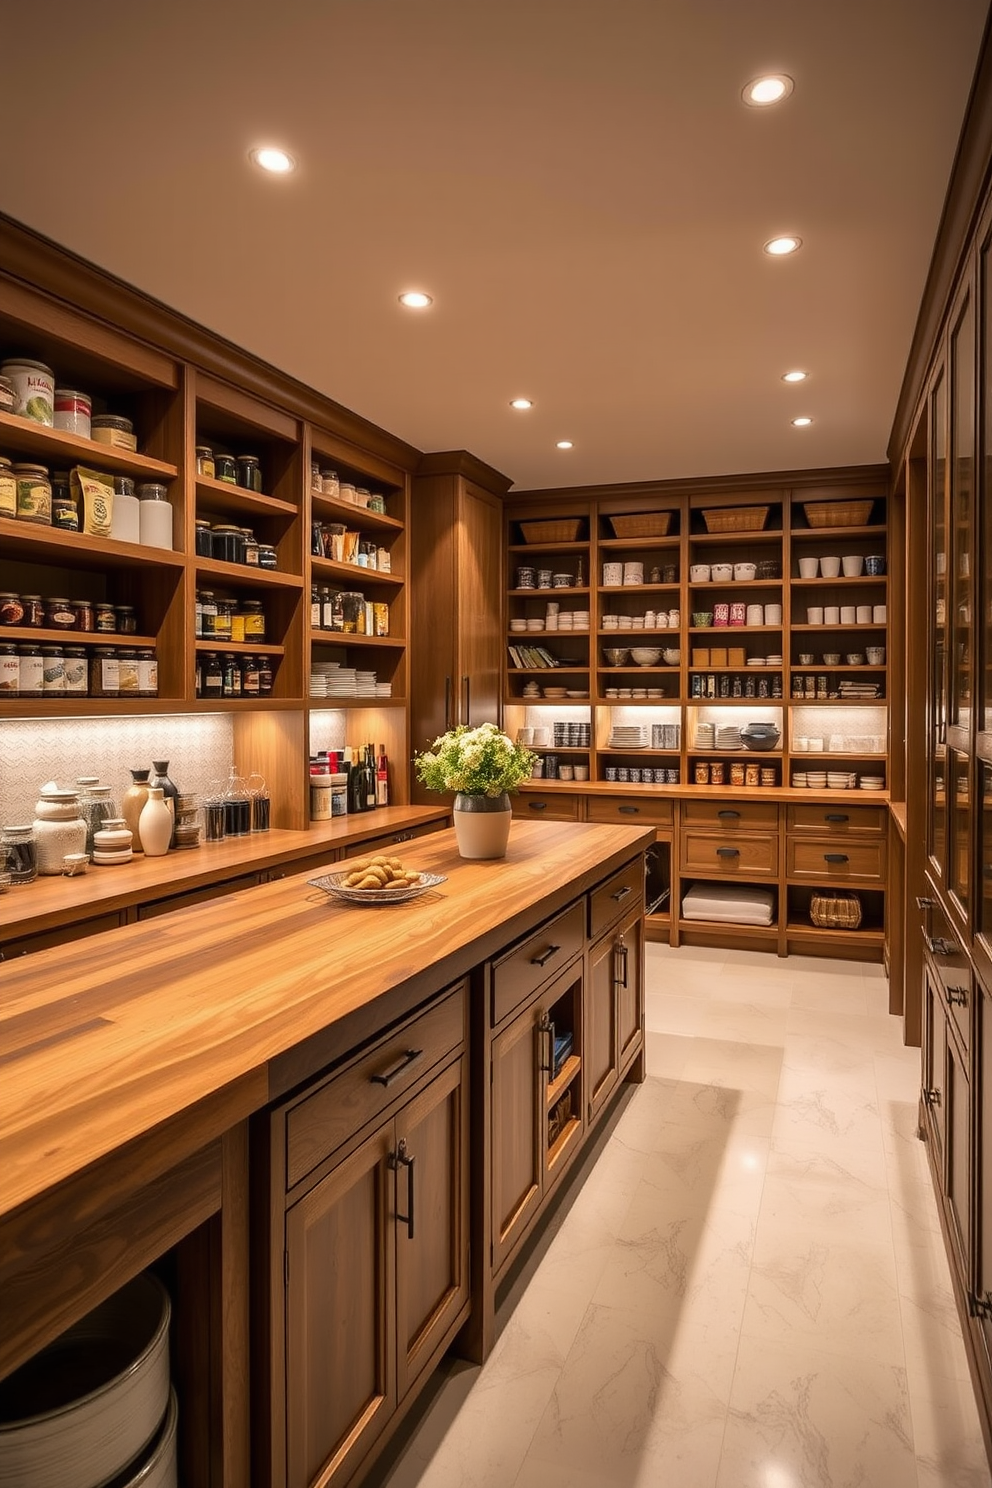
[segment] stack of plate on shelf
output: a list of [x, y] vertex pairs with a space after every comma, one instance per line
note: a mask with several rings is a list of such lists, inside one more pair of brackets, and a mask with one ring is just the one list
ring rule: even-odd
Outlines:
[[724, 751], [737, 750], [742, 747], [739, 727], [732, 725], [722, 725], [716, 730], [715, 739], [715, 745], [718, 750]]
[[522, 695], [527, 698], [535, 698], [540, 697], [540, 688], [538, 683], [534, 680], [530, 680], [524, 686]]
[[375, 671], [363, 670], [356, 670], [355, 675], [355, 695], [362, 697], [375, 697], [377, 693], [377, 677]]
[[648, 725], [617, 725], [612, 728], [608, 747], [621, 750], [647, 748], [648, 740]]
[[870, 790], [879, 791], [884, 789], [884, 776], [878, 775], [862, 775], [860, 778], [860, 788], [864, 790]]
[[340, 662], [321, 662], [315, 661], [311, 663], [310, 684], [310, 697], [322, 697], [327, 696], [331, 677], [340, 669]]
[[696, 749], [711, 749], [715, 747], [715, 725], [711, 722], [698, 722], [696, 730]]
[[781, 666], [783, 662], [783, 657], [780, 653], [773, 655], [768, 655], [765, 659], [766, 664], [770, 666]]
[[763, 666], [767, 664], [767, 657], [755, 656], [757, 657], [749, 657], [747, 660], [747, 666]]
[[827, 771], [807, 771], [807, 786], [812, 789], [825, 789], [827, 784]]
[[339, 667], [328, 679], [326, 697], [353, 697], [357, 696], [356, 671], [352, 668]]
[[827, 788], [832, 789], [847, 789], [855, 787], [857, 778], [855, 772], [839, 771], [828, 771], [827, 776]]
[[382, 682], [376, 681], [375, 688], [375, 694], [376, 698], [391, 698], [391, 682]]

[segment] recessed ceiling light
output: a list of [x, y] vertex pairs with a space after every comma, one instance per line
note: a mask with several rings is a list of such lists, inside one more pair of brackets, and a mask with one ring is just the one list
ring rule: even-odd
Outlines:
[[793, 92], [794, 80], [786, 74], [774, 74], [759, 77], [751, 80], [742, 91], [743, 102], [750, 107], [767, 107], [783, 100]]
[[798, 250], [802, 244], [802, 239], [795, 235], [782, 235], [767, 241], [763, 246], [764, 252], [772, 256], [781, 256], [788, 255]]
[[569, 440], [561, 440], [556, 442], [556, 448], [563, 450], [565, 450], [573, 448], [573, 442]]
[[296, 170], [296, 160], [286, 152], [278, 148], [272, 147], [260, 147], [251, 150], [249, 154], [252, 161], [262, 169], [272, 174], [286, 174]]
[[813, 423], [812, 417], [806, 416], [800, 416], [790, 421], [794, 427], [807, 427]]
[[520, 397], [510, 400], [510, 406], [515, 409], [523, 411], [532, 408], [533, 404], [533, 400], [525, 397]]
[[801, 370], [794, 370], [782, 375], [782, 380], [788, 383], [797, 383], [807, 379], [808, 373]]
[[421, 309], [429, 307], [433, 302], [432, 297], [424, 292], [420, 291], [408, 291], [399, 295], [399, 302], [408, 308]]

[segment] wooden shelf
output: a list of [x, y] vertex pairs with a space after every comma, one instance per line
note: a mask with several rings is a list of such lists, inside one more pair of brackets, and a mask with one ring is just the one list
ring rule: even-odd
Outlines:
[[581, 1069], [581, 1058], [575, 1054], [571, 1054], [566, 1058], [558, 1075], [547, 1084], [547, 1107], [549, 1111], [568, 1087], [578, 1075]]
[[668, 534], [663, 537], [602, 538], [597, 541], [599, 549], [616, 550], [635, 550], [642, 551], [668, 549], [676, 549], [680, 546], [681, 538], [679, 534]]
[[229, 483], [198, 476], [196, 482], [197, 510], [202, 508], [242, 515], [296, 517], [300, 515], [299, 508], [293, 503]]
[[360, 566], [356, 564], [339, 562], [314, 555], [311, 559], [311, 570], [314, 577], [325, 577], [339, 580], [351, 590], [359, 583], [363, 588], [376, 585], [400, 588], [406, 582], [403, 575]]
[[875, 576], [871, 575], [845, 576], [841, 574], [834, 577], [828, 577], [820, 576], [812, 579], [796, 578], [791, 579], [791, 588], [811, 589], [856, 586], [887, 586], [887, 575]]
[[541, 598], [545, 599], [563, 596], [589, 595], [591, 591], [588, 586], [570, 586], [572, 587], [511, 589], [507, 591], [508, 598]]
[[0, 719], [44, 719], [98, 717], [123, 715], [129, 717], [145, 714], [182, 714], [190, 709], [192, 702], [185, 697], [158, 697], [153, 698], [109, 699], [86, 697], [28, 699], [4, 701], [0, 706]]
[[98, 538], [14, 519], [0, 517], [0, 541], [5, 555], [30, 562], [46, 562], [88, 570], [129, 569], [135, 566], [184, 570], [188, 561], [182, 552], [105, 538]]
[[168, 483], [178, 478], [178, 470], [175, 465], [42, 425], [18, 416], [0, 413], [0, 449], [32, 454], [49, 467], [62, 468], [80, 463], [88, 468], [132, 475], [139, 481]]
[[875, 524], [867, 527], [843, 527], [795, 528], [791, 530], [792, 541], [809, 541], [832, 544], [839, 538], [864, 538], [881, 541], [884, 547], [887, 529], [885, 524]]
[[510, 544], [507, 550], [510, 553], [535, 555], [541, 553], [559, 552], [580, 554], [588, 551], [590, 547], [589, 539], [564, 542]]
[[309, 636], [312, 645], [327, 645], [339, 647], [371, 647], [379, 649], [404, 649], [407, 641], [397, 637], [376, 637], [363, 634], [311, 629]]
[[331, 698], [308, 697], [305, 704], [309, 711], [325, 711], [350, 710], [368, 708], [405, 708], [407, 700], [403, 697], [392, 696], [388, 698], [357, 697]]
[[242, 564], [205, 559], [197, 556], [195, 560], [195, 573], [198, 584], [200, 580], [227, 581], [229, 586], [245, 589], [265, 588], [299, 590], [303, 588], [303, 577], [278, 570], [270, 570]]
[[0, 643], [7, 641], [17, 643], [35, 641], [48, 644], [87, 645], [104, 645], [134, 648], [148, 648], [157, 646], [157, 636], [129, 634], [118, 632], [101, 632], [28, 627], [1, 627], [0, 632]]
[[720, 533], [689, 533], [689, 545], [710, 546], [724, 544], [747, 546], [755, 544], [781, 544], [784, 535], [781, 529], [740, 530]]
[[[716, 635], [722, 637], [747, 634], [768, 635], [781, 634], [785, 626], [781, 623], [775, 625], [766, 625], [756, 626], [742, 625], [688, 627], [688, 634], [694, 638], [700, 638]], [[817, 630], [823, 627], [812, 627]]]
[[690, 580], [689, 588], [696, 596], [701, 596], [708, 592], [725, 590], [729, 589], [749, 591], [760, 589], [781, 589], [785, 580], [779, 579], [732, 580], [718, 581], [713, 580], [696, 582]]
[[195, 640], [195, 649], [198, 653], [215, 652], [226, 652], [246, 654], [261, 654], [273, 656], [284, 656], [285, 649], [284, 645], [249, 641], [233, 641], [229, 638], [216, 637]]
[[404, 523], [388, 515], [374, 512], [349, 502], [339, 500], [312, 490], [310, 496], [311, 506], [316, 517], [324, 516], [337, 521], [343, 521], [351, 528], [362, 528], [372, 531], [395, 534], [404, 531]]

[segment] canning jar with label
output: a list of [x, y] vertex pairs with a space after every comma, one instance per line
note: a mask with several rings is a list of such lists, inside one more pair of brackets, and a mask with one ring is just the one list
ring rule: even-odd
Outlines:
[[204, 639], [212, 638], [216, 632], [217, 608], [217, 602], [213, 591], [203, 590], [200, 595], [201, 634]]
[[259, 679], [259, 693], [264, 696], [273, 693], [273, 679], [274, 675], [271, 658], [261, 654], [257, 659]]
[[217, 524], [212, 531], [212, 540], [213, 558], [218, 561], [233, 563], [243, 563], [244, 551], [244, 537], [240, 528], [231, 524]]
[[54, 374], [51, 368], [41, 362], [22, 358], [6, 360], [0, 367], [0, 373], [13, 384], [16, 400], [14, 413], [33, 422], [52, 427], [54, 418]]
[[211, 479], [215, 478], [215, 465], [213, 449], [206, 445], [195, 446], [196, 474]]
[[25, 642], [18, 647], [19, 667], [19, 697], [24, 698], [41, 698], [44, 694], [44, 661], [39, 643], [33, 642]]
[[93, 651], [90, 661], [90, 696], [100, 698], [116, 698], [119, 694], [119, 664], [116, 648], [100, 646]]
[[52, 490], [47, 467], [33, 464], [16, 464], [12, 468], [17, 484], [17, 519], [43, 525], [51, 525], [51, 506]]
[[234, 457], [217, 453], [214, 458], [214, 478], [219, 481], [233, 485], [237, 485], [237, 465]]
[[11, 519], [16, 517], [17, 511], [17, 482], [13, 472], [13, 465], [9, 458], [0, 455], [0, 517]]
[[342, 630], [346, 633], [365, 633], [365, 603], [364, 594], [353, 591], [345, 591], [340, 594], [343, 614]]
[[96, 602], [94, 616], [94, 630], [99, 633], [116, 633], [117, 625], [116, 615], [114, 606], [108, 602]]
[[89, 599], [73, 599], [71, 604], [76, 616], [75, 628], [84, 632], [93, 632], [95, 627], [95, 619], [93, 605]]
[[243, 550], [243, 562], [248, 566], [259, 567], [259, 545], [252, 530], [248, 528], [242, 528], [242, 534], [244, 543]]
[[213, 634], [214, 638], [231, 640], [232, 636], [232, 619], [237, 607], [235, 600], [219, 599], [216, 602], [216, 613], [214, 619]]
[[116, 626], [118, 633], [127, 634], [136, 634], [138, 630], [138, 625], [134, 607], [130, 605], [121, 604], [114, 606], [116, 621]]
[[259, 670], [257, 658], [253, 655], [247, 653], [242, 659], [241, 667], [242, 677], [242, 696], [259, 696]]
[[20, 597], [14, 592], [0, 592], [0, 626], [19, 626], [23, 623], [24, 607]]
[[331, 469], [324, 469], [321, 473], [321, 488], [322, 494], [336, 499], [341, 496], [341, 488], [337, 472]]
[[65, 488], [53, 491], [51, 508], [52, 514], [52, 525], [59, 530], [79, 532], [80, 528], [78, 505], [67, 486]]
[[151, 648], [142, 648], [137, 651], [138, 681], [138, 695], [142, 697], [156, 697], [158, 693], [158, 665], [155, 651]]
[[19, 694], [19, 660], [17, 648], [13, 643], [2, 643], [0, 647], [0, 697], [7, 698], [16, 698]]
[[247, 600], [242, 603], [240, 612], [243, 620], [243, 639], [258, 642], [265, 642], [266, 621], [262, 602], [255, 600]]
[[92, 403], [89, 395], [79, 390], [56, 388], [54, 392], [54, 427], [87, 439], [91, 437], [91, 425]]
[[129, 648], [124, 648], [118, 651], [118, 690], [121, 697], [136, 697], [139, 692], [138, 666], [136, 650]]
[[209, 698], [221, 698], [223, 689], [223, 670], [217, 653], [206, 653], [203, 659], [202, 684], [202, 696]]
[[262, 476], [258, 457], [254, 455], [239, 455], [237, 459], [238, 484], [244, 488], [255, 493], [262, 494]]
[[64, 654], [62, 646], [50, 645], [42, 646], [43, 670], [43, 691], [45, 696], [65, 693], [65, 684]]
[[86, 649], [81, 646], [66, 646], [64, 653], [65, 689], [67, 695], [86, 696], [88, 689], [88, 663]]
[[46, 601], [45, 623], [47, 628], [54, 629], [67, 630], [76, 628], [76, 613], [75, 609], [67, 598], [58, 598], [52, 597]]
[[277, 568], [277, 550], [273, 545], [265, 544], [258, 544], [258, 566], [263, 569], [274, 570]]

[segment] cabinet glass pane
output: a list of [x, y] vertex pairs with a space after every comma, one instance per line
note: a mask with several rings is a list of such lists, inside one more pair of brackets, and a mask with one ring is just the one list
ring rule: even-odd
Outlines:
[[979, 491], [980, 507], [982, 514], [983, 550], [982, 575], [983, 592], [982, 599], [982, 642], [984, 671], [981, 728], [992, 732], [992, 244], [981, 253], [980, 271], [984, 320], [981, 342], [981, 358], [983, 370], [981, 381], [983, 405], [982, 418], [982, 441], [983, 469]]
[[949, 836], [948, 851], [948, 886], [966, 908], [971, 879], [972, 819], [969, 785], [969, 757], [958, 750], [948, 748], [947, 753], [947, 787]]
[[952, 667], [950, 694], [950, 722], [968, 728], [971, 720], [974, 655], [973, 633], [975, 560], [973, 507], [975, 420], [974, 406], [975, 390], [975, 325], [973, 307], [969, 297], [951, 336], [951, 374], [952, 378], [950, 496], [953, 559], [948, 612], [951, 634], [950, 652]]
[[982, 788], [981, 851], [981, 868], [980, 901], [978, 909], [979, 933], [988, 944], [992, 945], [992, 765], [982, 764], [981, 769]]
[[946, 386], [942, 374], [931, 398], [929, 495], [931, 546], [930, 590], [932, 610], [930, 634], [931, 717], [928, 756], [928, 853], [940, 878], [945, 878], [946, 838], [946, 786], [944, 764], [944, 744], [946, 721], [946, 651], [945, 646], [947, 555], [946, 488]]

